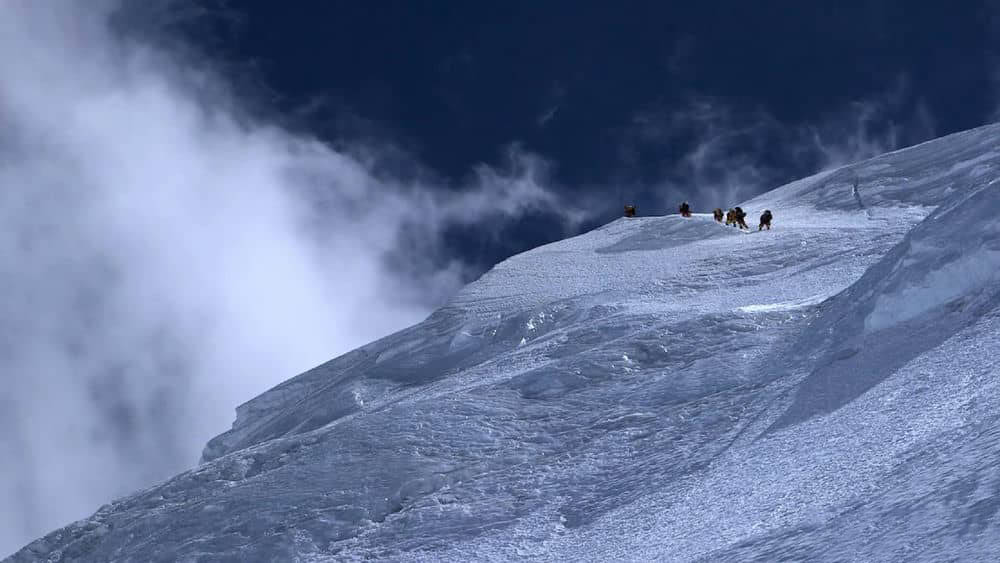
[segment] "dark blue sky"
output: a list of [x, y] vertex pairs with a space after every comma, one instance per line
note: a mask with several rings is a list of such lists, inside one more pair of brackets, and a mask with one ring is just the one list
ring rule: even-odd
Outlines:
[[[997, 10], [987, 1], [924, 2], [911, 0], [805, 2], [801, 0], [656, 2], [518, 1], [511, 2], [417, 1], [354, 2], [301, 0], [292, 4], [262, 1], [195, 2], [209, 10], [180, 26], [189, 38], [229, 64], [229, 73], [258, 106], [335, 143], [362, 140], [392, 143], [456, 189], [477, 163], [498, 164], [511, 142], [554, 163], [552, 182], [561, 194], [607, 194], [594, 218], [601, 223], [619, 214], [622, 198], [636, 200], [642, 211], [662, 213], [672, 208], [655, 196], [667, 183], [698, 206], [700, 189], [719, 180], [732, 159], [756, 170], [754, 192], [809, 173], [827, 163], [818, 149], [805, 147], [810, 130], [849, 156], [870, 156], [849, 137], [862, 116], [873, 146], [888, 149], [990, 122], [996, 108], [998, 71]], [[536, 224], [538, 217], [499, 227], [502, 236], [477, 241], [475, 231], [454, 232], [448, 247], [465, 260], [486, 267], [508, 254], [563, 235], [561, 231]], [[712, 155], [717, 168], [695, 173], [685, 163], [686, 156], [720, 130], [734, 132]]]

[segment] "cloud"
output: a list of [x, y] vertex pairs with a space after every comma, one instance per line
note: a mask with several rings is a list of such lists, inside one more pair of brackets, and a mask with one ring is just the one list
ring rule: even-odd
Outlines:
[[[466, 186], [427, 186], [425, 175], [384, 170], [378, 146], [337, 148], [249, 117], [223, 80], [209, 70], [110, 28], [119, 6], [110, 1], [43, 4], [29, 0], [11, 0], [0, 7], [0, 278], [0, 372], [4, 389], [0, 403], [0, 551], [8, 552], [44, 532], [94, 511], [99, 505], [193, 465], [206, 439], [228, 427], [235, 406], [287, 378], [350, 349], [418, 321], [462, 284], [468, 272], [453, 261], [443, 264], [410, 255], [415, 266], [401, 271], [390, 262], [407, 239], [431, 249], [446, 228], [496, 216], [513, 217], [552, 205], [544, 160], [513, 146], [502, 167], [479, 166]], [[580, 219], [570, 211], [557, 219], [569, 225]]]
[[538, 127], [544, 127], [550, 121], [554, 118], [559, 109], [558, 105], [551, 107], [545, 111], [538, 117], [537, 121]]
[[556, 117], [566, 98], [567, 94], [567, 89], [565, 85], [559, 81], [553, 81], [547, 89], [543, 98], [544, 100], [542, 109], [536, 118], [536, 123], [539, 128], [544, 128]]
[[740, 108], [718, 97], [691, 95], [681, 107], [653, 108], [636, 114], [622, 144], [624, 160], [634, 165], [641, 160], [640, 154], [659, 151], [661, 164], [650, 177], [638, 180], [633, 190], [642, 194], [649, 207], [671, 213], [680, 201], [687, 200], [696, 208], [707, 210], [731, 206], [799, 177], [864, 159], [932, 138], [935, 130], [934, 121], [926, 106], [912, 90], [904, 77], [899, 77], [891, 88], [881, 94], [854, 101], [811, 122], [786, 124], [762, 108]]
[[890, 89], [879, 95], [851, 102], [841, 109], [826, 115], [816, 124], [802, 124], [793, 130], [793, 139], [802, 139], [796, 155], [806, 157], [808, 162], [815, 162], [820, 171], [873, 157], [890, 151], [927, 140], [935, 136], [935, 122], [927, 106], [913, 91], [905, 76], [899, 75]]

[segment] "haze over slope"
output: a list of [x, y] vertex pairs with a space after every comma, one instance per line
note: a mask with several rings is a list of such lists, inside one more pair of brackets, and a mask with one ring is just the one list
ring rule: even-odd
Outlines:
[[813, 560], [987, 560], [1000, 544], [998, 479], [993, 463], [1000, 451], [996, 373], [992, 356], [1000, 347], [1000, 229], [992, 219], [1000, 212], [1000, 125], [965, 132], [794, 182], [743, 204], [753, 221], [764, 208], [775, 211], [773, 231], [743, 233], [716, 223], [709, 216], [620, 219], [590, 233], [535, 249], [499, 264], [425, 321], [293, 378], [240, 407], [234, 427], [207, 444], [202, 466], [119, 501], [22, 549], [11, 561], [76, 560], [92, 561], [424, 559], [731, 560], [802, 558]]

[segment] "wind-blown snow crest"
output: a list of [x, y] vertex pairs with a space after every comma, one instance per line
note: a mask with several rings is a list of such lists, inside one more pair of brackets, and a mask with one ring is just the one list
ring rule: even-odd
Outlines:
[[584, 235], [538, 248], [500, 263], [421, 324], [384, 338], [295, 377], [240, 407], [233, 427], [208, 443], [201, 466], [102, 508], [95, 515], [42, 538], [14, 555], [12, 561], [503, 560], [522, 558], [582, 560], [989, 560], [1000, 546], [1000, 479], [993, 465], [1000, 452], [1000, 404], [993, 355], [1000, 345], [997, 215], [1000, 211], [1000, 127], [989, 125], [794, 182], [742, 204], [753, 220], [764, 208], [774, 211], [773, 230], [741, 232], [701, 215], [620, 219]]
[[903, 254], [893, 265], [892, 272], [881, 281], [885, 288], [875, 300], [872, 312], [866, 317], [865, 328], [869, 331], [881, 330], [909, 320], [961, 298], [968, 298], [978, 291], [993, 288], [1000, 282], [1000, 225], [996, 221], [995, 195], [998, 190], [995, 178], [961, 196], [959, 204], [943, 207], [916, 228], [901, 247]]

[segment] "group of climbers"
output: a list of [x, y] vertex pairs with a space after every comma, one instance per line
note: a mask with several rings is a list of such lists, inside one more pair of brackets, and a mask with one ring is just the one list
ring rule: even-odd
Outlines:
[[[745, 221], [747, 214], [741, 208], [737, 206], [724, 213], [720, 207], [713, 210], [713, 216], [716, 221], [721, 223], [724, 219], [726, 225], [749, 230], [749, 228]], [[764, 210], [760, 218], [758, 231], [765, 229], [770, 230], [772, 218], [773, 218], [771, 210]], [[679, 214], [683, 217], [692, 217], [690, 206], [685, 200], [679, 207]], [[625, 217], [634, 217], [636, 213], [636, 207], [633, 205], [625, 205]]]
[[[745, 220], [747, 214], [738, 206], [725, 213], [725, 224], [742, 229], [750, 230]], [[766, 210], [761, 214], [758, 231], [765, 229], [770, 230], [771, 222], [773, 217], [770, 210]], [[723, 213], [721, 208], [716, 208], [713, 212], [714, 219], [719, 222], [723, 222]]]
[[[720, 207], [713, 210], [713, 218], [720, 223], [724, 220], [726, 225], [749, 230], [749, 228], [745, 221], [747, 214], [743, 211], [741, 207], [737, 206], [724, 213]], [[770, 230], [772, 220], [773, 216], [771, 210], [765, 210], [761, 216], [758, 231], [765, 229]], [[681, 216], [686, 217], [691, 217], [690, 207], [687, 202], [683, 202], [679, 209]]]

